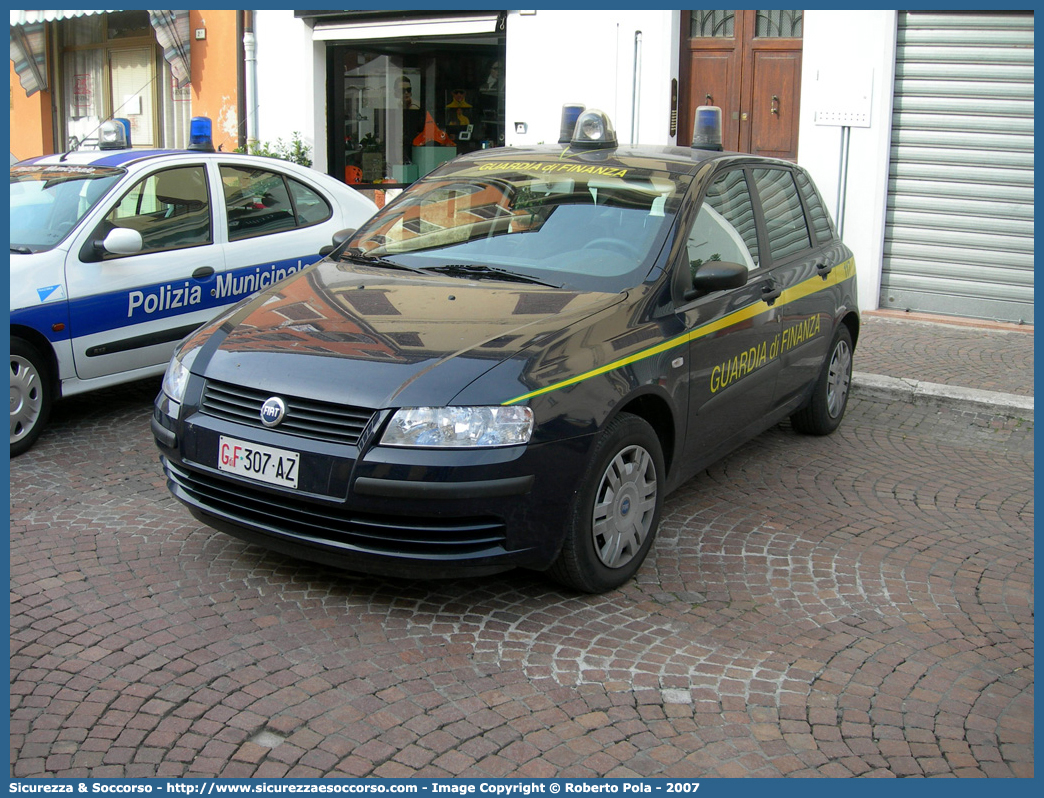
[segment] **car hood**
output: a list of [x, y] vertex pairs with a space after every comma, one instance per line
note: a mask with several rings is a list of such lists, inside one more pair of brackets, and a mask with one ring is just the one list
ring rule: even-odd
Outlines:
[[205, 377], [256, 389], [369, 408], [450, 404], [465, 388], [496, 365], [513, 359], [518, 364], [500, 385], [496, 396], [483, 397], [481, 401], [498, 404], [532, 387], [524, 381], [525, 365], [582, 321], [622, 301], [626, 295], [584, 292], [495, 280], [473, 280], [341, 264], [325, 260], [235, 307], [187, 342], [186, 348], [200, 347], [190, 370]]

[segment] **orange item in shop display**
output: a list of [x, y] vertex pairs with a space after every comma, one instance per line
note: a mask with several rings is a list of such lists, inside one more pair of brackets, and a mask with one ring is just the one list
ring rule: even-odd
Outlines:
[[422, 146], [426, 144], [431, 143], [447, 146], [455, 146], [455, 141], [441, 129], [436, 124], [430, 112], [426, 112], [426, 118], [423, 130], [413, 139], [413, 146]]

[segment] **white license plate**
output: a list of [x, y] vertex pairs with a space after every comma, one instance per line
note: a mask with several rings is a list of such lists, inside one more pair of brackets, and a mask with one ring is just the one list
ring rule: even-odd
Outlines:
[[219, 445], [218, 464], [219, 470], [275, 485], [297, 489], [298, 483], [299, 453], [291, 451], [269, 447], [220, 435]]

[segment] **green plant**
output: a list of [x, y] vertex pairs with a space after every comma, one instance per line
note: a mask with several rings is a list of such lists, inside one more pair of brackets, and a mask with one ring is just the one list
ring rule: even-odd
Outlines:
[[289, 161], [309, 168], [313, 162], [310, 156], [311, 148], [302, 141], [300, 132], [295, 131], [290, 142], [286, 142], [282, 139], [277, 139], [274, 145], [264, 142], [258, 142], [249, 148], [239, 147], [234, 151], [259, 156], [276, 158]]
[[312, 160], [310, 156], [311, 151], [311, 147], [303, 143], [300, 132], [295, 131], [290, 143], [284, 147], [283, 143], [281, 139], [277, 140], [277, 151], [282, 153], [279, 157], [297, 164], [308, 167], [312, 166]]

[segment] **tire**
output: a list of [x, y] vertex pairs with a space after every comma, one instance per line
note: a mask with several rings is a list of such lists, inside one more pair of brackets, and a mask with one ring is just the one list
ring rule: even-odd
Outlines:
[[44, 358], [34, 346], [19, 338], [12, 338], [10, 344], [10, 456], [14, 457], [27, 451], [36, 441], [47, 422], [54, 397], [50, 370]]
[[792, 425], [798, 431], [805, 434], [822, 435], [830, 434], [840, 425], [846, 408], [851, 386], [853, 355], [852, 337], [846, 325], [840, 324], [832, 342], [828, 357], [817, 380], [809, 404], [791, 416]]
[[636, 415], [622, 414], [610, 422], [595, 445], [583, 484], [574, 502], [563, 547], [548, 573], [558, 582], [585, 593], [600, 593], [617, 588], [631, 579], [645, 560], [655, 538], [662, 508], [664, 467], [661, 444], [651, 426]]

